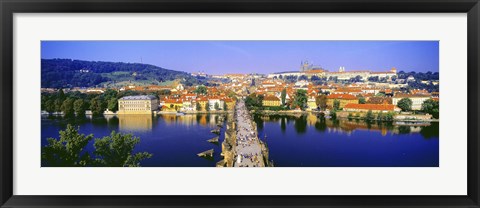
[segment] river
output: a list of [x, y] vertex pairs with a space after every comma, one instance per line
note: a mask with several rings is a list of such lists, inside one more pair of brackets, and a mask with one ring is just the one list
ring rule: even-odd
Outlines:
[[[254, 115], [254, 119], [257, 124], [260, 137], [268, 145], [270, 157], [276, 167], [439, 167], [439, 128], [438, 123], [415, 124], [377, 123], [369, 123], [358, 120], [331, 120], [311, 114], [293, 116], [270, 116]], [[99, 118], [65, 119], [58, 117], [42, 117], [42, 146], [46, 145], [46, 141], [48, 137], [58, 138], [58, 131], [64, 129], [68, 123], [79, 127], [81, 133], [92, 134], [97, 138], [109, 135], [113, 131], [132, 134], [140, 138], [141, 142], [135, 148], [135, 152], [146, 151], [152, 153], [154, 157], [142, 161], [141, 165], [145, 167], [214, 167], [217, 161], [223, 159], [220, 155], [225, 128], [221, 128], [219, 144], [211, 143], [205, 141], [217, 136], [209, 131], [215, 128], [221, 115], [213, 114], [183, 115], [182, 116], [172, 115], [147, 116], [143, 115], [107, 116]], [[214, 158], [206, 158], [198, 157], [197, 153], [214, 148]], [[91, 151], [93, 147], [93, 141], [87, 145], [87, 151]]]

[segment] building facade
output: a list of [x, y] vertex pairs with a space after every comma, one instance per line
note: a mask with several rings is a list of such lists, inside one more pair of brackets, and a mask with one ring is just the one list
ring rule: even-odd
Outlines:
[[118, 114], [152, 114], [152, 111], [154, 111], [158, 109], [158, 104], [159, 106], [158, 100], [156, 97], [148, 95], [141, 95], [137, 96], [129, 96], [123, 97], [118, 100], [118, 105], [119, 107]]
[[400, 100], [404, 98], [408, 98], [412, 101], [412, 105], [411, 109], [414, 110], [421, 110], [423, 102], [431, 98], [429, 95], [419, 94], [395, 94], [394, 98], [393, 96], [392, 99], [392, 103], [393, 105], [397, 105]]
[[371, 111], [374, 113], [378, 113], [383, 112], [381, 113], [394, 112], [400, 112], [400, 108], [399, 108], [392, 104], [358, 104], [348, 103], [344, 108], [345, 111], [354, 112], [366, 112]]
[[336, 100], [338, 100], [340, 104], [339, 107], [340, 108], [344, 108], [345, 106], [346, 105], [350, 103], [357, 104], [358, 104], [359, 99], [355, 96], [350, 94], [331, 94], [327, 96], [327, 107], [331, 109], [333, 108], [334, 102]]
[[264, 98], [262, 102], [263, 106], [271, 107], [280, 106], [280, 99], [272, 95], [269, 95]]

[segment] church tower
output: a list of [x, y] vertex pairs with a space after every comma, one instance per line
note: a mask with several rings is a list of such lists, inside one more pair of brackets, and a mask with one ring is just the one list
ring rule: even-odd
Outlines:
[[339, 72], [345, 72], [345, 67], [340, 67], [339, 70]]
[[306, 61], [302, 62], [304, 61], [301, 62], [300, 71], [303, 72], [308, 71], [310, 69], [310, 65], [309, 65], [308, 61]]

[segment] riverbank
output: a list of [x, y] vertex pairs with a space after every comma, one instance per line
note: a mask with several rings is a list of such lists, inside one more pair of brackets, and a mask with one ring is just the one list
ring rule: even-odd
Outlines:
[[[288, 115], [295, 116], [313, 114], [317, 115], [322, 114], [327, 114], [328, 116], [329, 112], [317, 111], [311, 111], [289, 110], [276, 111], [268, 110], [252, 110], [249, 112], [262, 115]], [[439, 119], [432, 118], [431, 115], [411, 114], [392, 114], [392, 121], [415, 122], [439, 122]], [[336, 111], [336, 119], [349, 119], [366, 120], [366, 112], [356, 112], [340, 111]], [[371, 121], [379, 121], [378, 117], [378, 113], [373, 113], [374, 117]], [[388, 113], [382, 113], [385, 115]]]
[[[187, 111], [183, 112], [183, 111], [180, 113], [189, 114], [224, 114], [233, 113], [233, 110], [229, 111]], [[173, 111], [159, 111], [156, 113], [160, 115], [163, 114], [177, 114], [177, 112]]]

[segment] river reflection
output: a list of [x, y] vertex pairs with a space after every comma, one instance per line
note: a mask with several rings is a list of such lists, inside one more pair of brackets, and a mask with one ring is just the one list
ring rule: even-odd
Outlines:
[[308, 113], [310, 114], [284, 115], [255, 115], [254, 118], [257, 123], [259, 129], [264, 129], [264, 122], [278, 122], [281, 130], [285, 132], [288, 124], [293, 123], [297, 134], [303, 134], [307, 132], [307, 127], [312, 126], [318, 131], [322, 132], [327, 131], [334, 131], [332, 132], [340, 131], [346, 133], [351, 133], [356, 130], [363, 130], [376, 131], [380, 132], [382, 136], [386, 136], [388, 133], [397, 134], [401, 134], [420, 133], [425, 139], [439, 137], [439, 122], [379, 122], [375, 121], [371, 122], [367, 122], [359, 119], [342, 119], [332, 120], [316, 114]]
[[438, 167], [439, 149], [439, 123], [373, 122], [366, 122], [362, 120], [349, 119], [341, 120], [334, 120], [313, 114], [283, 115], [258, 115], [254, 115], [261, 138], [269, 145], [270, 156], [276, 167], [408, 167]]
[[[161, 115], [129, 115], [107, 116], [96, 118], [91, 117], [67, 119], [53, 116], [49, 117], [42, 117], [42, 146], [47, 145], [47, 138], [59, 138], [58, 131], [65, 129], [67, 124], [71, 124], [80, 128], [80, 133], [86, 134], [93, 134], [95, 138], [100, 138], [108, 135], [113, 131], [132, 134], [141, 139], [134, 151], [139, 152], [145, 151], [153, 153], [153, 157], [142, 161], [141, 165], [149, 167], [215, 167], [217, 161], [221, 160], [221, 145], [207, 142], [207, 140], [217, 136], [209, 131], [215, 128], [219, 120], [222, 115], [216, 114], [190, 114], [179, 116], [172, 114], [165, 114]], [[215, 152], [213, 158], [206, 159], [198, 157], [196, 154], [213, 148]], [[93, 151], [93, 141], [86, 146], [87, 151]], [[222, 129], [220, 134], [219, 143], [223, 142], [223, 133], [224, 129]]]
[[[312, 114], [303, 114], [294, 116], [266, 115], [254, 115], [254, 119], [257, 124], [259, 135], [269, 148], [269, 157], [276, 167], [438, 167], [439, 161], [439, 123], [390, 123], [366, 122], [359, 120], [333, 120]], [[87, 134], [93, 134], [96, 139], [108, 135], [113, 131], [132, 134], [140, 138], [141, 142], [135, 148], [135, 152], [145, 151], [153, 153], [153, 157], [142, 162], [141, 166], [160, 167], [214, 167], [216, 163], [221, 160], [221, 144], [224, 139], [225, 127], [221, 129], [218, 145], [206, 141], [218, 135], [209, 132], [220, 123], [220, 117], [225, 115], [211, 114], [189, 114], [181, 116], [173, 114], [161, 115], [130, 115], [108, 116], [98, 118], [66, 119], [59, 117], [42, 117], [42, 147], [49, 137], [58, 138], [58, 131], [64, 129], [68, 123], [80, 128], [80, 133]], [[214, 148], [214, 157], [210, 161], [199, 157], [195, 154]], [[91, 151], [93, 147], [93, 140], [86, 148]]]

